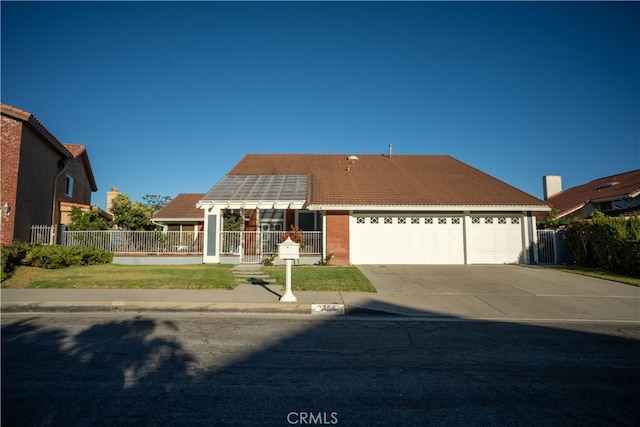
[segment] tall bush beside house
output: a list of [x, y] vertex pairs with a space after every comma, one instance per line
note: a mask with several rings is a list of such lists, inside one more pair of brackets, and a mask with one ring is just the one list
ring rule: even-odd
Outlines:
[[570, 223], [567, 228], [567, 241], [575, 257], [577, 264], [585, 267], [600, 268], [614, 272], [634, 276], [640, 276], [640, 217], [631, 217], [627, 219], [620, 217], [609, 217], [597, 211], [587, 220], [576, 220]]

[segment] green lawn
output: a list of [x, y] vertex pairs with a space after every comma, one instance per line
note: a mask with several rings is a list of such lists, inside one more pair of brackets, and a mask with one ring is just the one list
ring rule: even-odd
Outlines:
[[214, 264], [200, 265], [134, 266], [127, 265], [105, 264], [107, 265], [77, 266], [52, 270], [22, 266], [17, 268], [12, 277], [2, 282], [2, 288], [62, 288], [85, 289], [232, 289], [236, 286], [235, 279], [231, 271], [231, 265]]
[[[236, 285], [235, 277], [231, 271], [233, 265], [225, 264], [178, 265], [156, 266], [145, 265], [140, 266], [105, 264], [107, 265], [77, 266], [50, 270], [34, 267], [18, 266], [12, 277], [2, 282], [2, 288], [57, 288], [80, 289], [233, 289]], [[292, 271], [292, 286], [294, 290], [376, 292], [372, 284], [356, 267], [302, 266], [293, 266]], [[279, 284], [285, 287], [285, 267], [263, 267], [264, 271], [277, 279]]]
[[[375, 288], [362, 272], [356, 267], [307, 266], [293, 266], [291, 274], [292, 289], [300, 291], [332, 291], [355, 292], [376, 292]], [[277, 279], [277, 283], [285, 287], [286, 279], [286, 268], [283, 266], [276, 266], [272, 267], [263, 267], [263, 271], [272, 277]]]
[[621, 275], [604, 270], [595, 269], [575, 266], [569, 267], [552, 267], [566, 272], [599, 278], [602, 279], [619, 282], [636, 286], [640, 286], [640, 278], [628, 276]]

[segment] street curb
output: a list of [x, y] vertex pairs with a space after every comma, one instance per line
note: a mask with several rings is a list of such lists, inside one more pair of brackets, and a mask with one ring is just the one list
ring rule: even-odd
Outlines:
[[135, 312], [188, 312], [195, 313], [199, 312], [206, 313], [250, 313], [265, 314], [269, 313], [288, 314], [311, 314], [311, 304], [283, 304], [239, 303], [198, 303], [176, 302], [139, 302], [117, 301], [102, 301], [84, 302], [78, 301], [64, 302], [23, 301], [23, 302], [2, 303], [0, 309], [2, 313], [85, 313], [98, 312], [102, 313]]

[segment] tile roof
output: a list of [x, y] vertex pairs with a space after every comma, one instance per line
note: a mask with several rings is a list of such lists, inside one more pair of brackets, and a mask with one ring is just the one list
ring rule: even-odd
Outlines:
[[6, 104], [0, 104], [0, 109], [2, 114], [27, 123], [48, 142], [65, 157], [69, 158], [73, 156], [58, 139], [31, 113]]
[[84, 166], [91, 186], [92, 191], [97, 191], [97, 184], [91, 166], [86, 148], [84, 145], [70, 144], [63, 143], [62, 145], [68, 150], [74, 158], [82, 157], [81, 158]]
[[202, 210], [196, 207], [199, 200], [201, 200], [204, 195], [203, 193], [180, 193], [166, 205], [153, 215], [153, 220], [164, 220], [171, 219], [175, 220], [179, 219], [183, 220], [187, 219], [192, 220], [203, 220], [204, 214]]
[[640, 169], [606, 177], [600, 178], [584, 184], [570, 188], [550, 197], [545, 201], [558, 210], [560, 217], [571, 213], [579, 209], [592, 201], [620, 199], [632, 197], [637, 197], [640, 193]]
[[[542, 201], [448, 155], [357, 155], [357, 160], [349, 160], [347, 155], [341, 154], [248, 154], [226, 175], [304, 175], [308, 176], [306, 205], [364, 206], [527, 206], [545, 209], [547, 205]], [[202, 200], [214, 200], [209, 193]]]

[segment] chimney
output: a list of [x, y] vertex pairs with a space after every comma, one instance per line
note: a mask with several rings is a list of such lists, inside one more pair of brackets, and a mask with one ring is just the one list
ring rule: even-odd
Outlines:
[[389, 144], [388, 147], [388, 157], [391, 158], [392, 154], [392, 144]]
[[547, 175], [543, 177], [543, 191], [545, 200], [553, 196], [562, 192], [562, 180], [561, 176], [553, 175]]
[[116, 187], [112, 187], [110, 191], [106, 192], [106, 212], [111, 213], [111, 207], [113, 198], [115, 198], [119, 193], [118, 189]]

